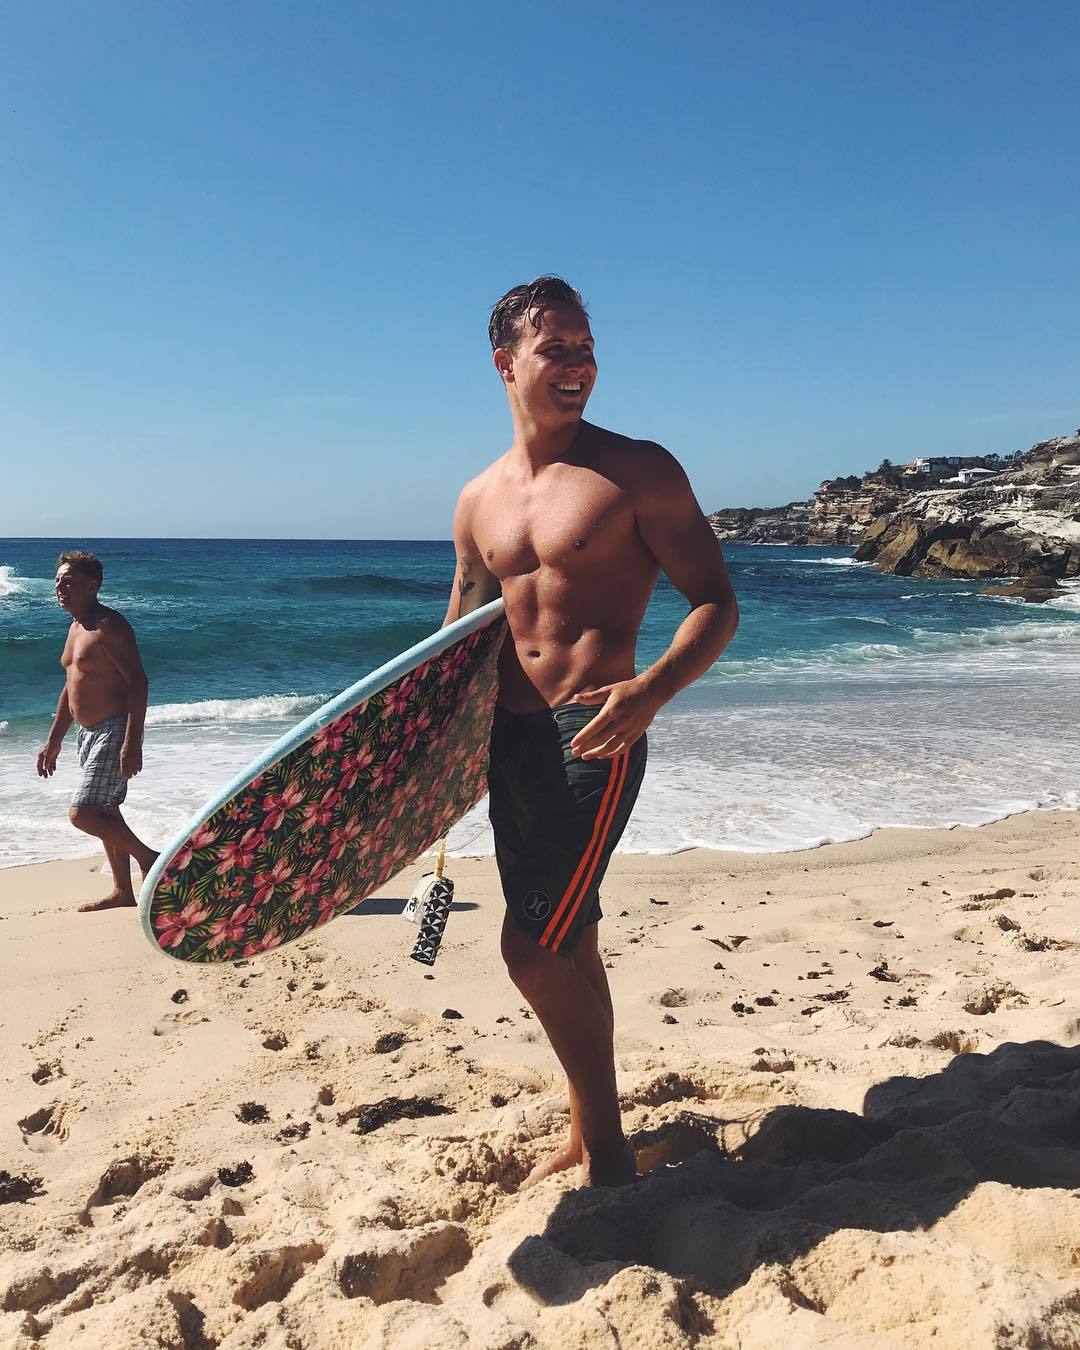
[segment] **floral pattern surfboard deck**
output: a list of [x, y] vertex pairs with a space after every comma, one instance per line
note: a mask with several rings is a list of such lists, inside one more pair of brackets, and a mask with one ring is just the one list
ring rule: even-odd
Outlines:
[[161, 953], [186, 962], [219, 963], [252, 956], [296, 940], [358, 904], [434, 844], [485, 793], [488, 745], [497, 684], [497, 660], [505, 629], [499, 600], [436, 634], [327, 704], [274, 746], [220, 795], [161, 855], [143, 886], [139, 910], [144, 932]]

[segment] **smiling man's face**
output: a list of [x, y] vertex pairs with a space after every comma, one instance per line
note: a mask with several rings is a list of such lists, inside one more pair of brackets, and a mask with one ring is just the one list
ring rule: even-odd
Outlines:
[[597, 371], [592, 334], [586, 314], [575, 308], [548, 308], [539, 317], [539, 327], [534, 322], [535, 314], [525, 317], [515, 348], [501, 348], [496, 353], [496, 363], [506, 380], [510, 393], [535, 424], [549, 428], [563, 426], [580, 419], [595, 382]]

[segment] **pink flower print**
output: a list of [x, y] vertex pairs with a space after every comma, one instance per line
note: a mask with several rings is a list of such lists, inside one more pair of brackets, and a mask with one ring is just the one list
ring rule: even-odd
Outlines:
[[352, 888], [348, 882], [340, 882], [331, 894], [322, 896], [319, 901], [318, 910], [315, 926], [319, 926], [335, 916], [343, 906], [352, 902]]
[[306, 870], [303, 876], [296, 878], [293, 883], [292, 890], [293, 901], [317, 894], [330, 867], [329, 861], [323, 858]]
[[459, 679], [461, 672], [469, 658], [469, 652], [459, 646], [446, 657], [445, 664], [439, 680], [440, 687]]
[[387, 854], [384, 860], [384, 865], [397, 871], [402, 864], [409, 851], [409, 845], [403, 842], [399, 842], [391, 852]]
[[217, 834], [204, 823], [197, 831], [170, 864], [169, 869], [171, 873], [178, 873], [184, 871], [190, 863], [194, 852], [214, 842]]
[[417, 787], [416, 782], [406, 782], [398, 786], [393, 792], [388, 813], [391, 819], [397, 819], [415, 795]]
[[405, 711], [408, 705], [408, 692], [399, 685], [387, 691], [385, 697], [382, 715], [384, 719], [401, 716]]
[[425, 709], [407, 721], [403, 729], [402, 737], [405, 750], [411, 751], [430, 726], [432, 720], [430, 712]]
[[394, 752], [382, 763], [376, 766], [372, 772], [371, 779], [371, 786], [377, 789], [385, 787], [396, 779], [400, 771], [404, 757], [402, 752], [399, 750]]
[[294, 784], [290, 784], [282, 792], [269, 794], [263, 799], [262, 808], [264, 815], [262, 826], [263, 830], [269, 832], [279, 829], [288, 811], [301, 803], [305, 797], [301, 788]]
[[309, 896], [317, 895], [319, 888], [319, 882], [310, 871], [295, 879], [292, 886], [292, 900], [294, 904]]
[[252, 905], [257, 906], [265, 904], [279, 887], [292, 876], [292, 870], [291, 865], [283, 859], [279, 859], [268, 871], [256, 875], [254, 879], [254, 893], [252, 897]]
[[352, 787], [360, 773], [364, 771], [374, 760], [374, 753], [366, 746], [360, 750], [345, 757], [342, 762], [339, 784], [342, 791], [347, 791]]
[[421, 819], [430, 819], [436, 809], [441, 793], [441, 784], [438, 784], [414, 804], [414, 813]]
[[249, 943], [243, 948], [243, 956], [246, 957], [264, 952], [280, 945], [282, 938], [276, 929], [272, 929], [262, 938]]
[[362, 833], [362, 824], [356, 820], [350, 820], [336, 831], [333, 841], [327, 855], [328, 860], [332, 862], [339, 858], [350, 844]]
[[209, 917], [209, 912], [201, 908], [197, 900], [192, 900], [177, 914], [159, 914], [156, 920], [159, 946], [176, 948], [183, 940], [189, 931]]
[[305, 809], [301, 824], [301, 830], [305, 832], [317, 827], [324, 830], [328, 828], [331, 822], [334, 810], [340, 797], [340, 791], [336, 788], [330, 788], [318, 802], [309, 802]]
[[218, 875], [222, 876], [234, 870], [248, 871], [252, 866], [256, 852], [263, 842], [263, 837], [256, 828], [251, 828], [238, 840], [224, 844], [220, 850], [219, 861], [216, 870]]
[[226, 942], [235, 944], [242, 940], [246, 925], [254, 910], [249, 906], [243, 906], [234, 911], [232, 915], [218, 920], [211, 928], [208, 943], [212, 947], [217, 947]]
[[342, 724], [345, 719], [339, 718], [320, 731], [312, 743], [312, 754], [316, 756], [322, 755], [329, 751], [339, 752], [344, 741], [347, 726]]

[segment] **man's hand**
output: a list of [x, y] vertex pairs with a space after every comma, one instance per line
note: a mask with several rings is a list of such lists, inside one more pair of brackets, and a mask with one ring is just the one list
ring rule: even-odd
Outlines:
[[140, 772], [143, 766], [142, 745], [133, 745], [125, 741], [122, 746], [120, 754], [120, 766], [121, 774], [124, 779], [131, 779]]
[[611, 758], [628, 750], [644, 733], [653, 720], [661, 704], [637, 678], [578, 693], [571, 702], [587, 705], [603, 704], [599, 712], [571, 741], [572, 753], [584, 760]]
[[38, 777], [49, 778], [55, 771], [61, 746], [48, 741], [38, 754], [36, 764]]

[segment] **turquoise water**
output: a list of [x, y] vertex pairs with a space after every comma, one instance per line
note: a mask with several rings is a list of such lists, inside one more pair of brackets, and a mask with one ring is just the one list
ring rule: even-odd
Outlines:
[[[662, 713], [654, 730], [649, 778], [623, 847], [664, 851], [694, 844], [775, 850], [858, 836], [879, 825], [976, 823], [1031, 806], [1080, 806], [1080, 709], [1073, 689], [1080, 656], [1080, 593], [1070, 592], [1043, 608], [977, 596], [972, 583], [931, 583], [877, 574], [834, 549], [729, 546], [727, 552], [744, 619], [736, 640], [710, 673]], [[452, 548], [444, 542], [80, 540], [106, 563], [103, 599], [124, 612], [136, 628], [152, 687], [145, 772], [131, 788], [129, 816], [152, 841], [172, 831], [227, 777], [306, 712], [439, 626], [452, 572]], [[56, 553], [74, 541], [0, 540], [0, 865], [87, 852], [63, 810], [73, 782], [73, 743], [68, 743], [56, 778], [45, 784], [33, 775], [33, 761], [61, 686], [58, 658], [68, 620], [51, 595]], [[661, 581], [642, 630], [638, 660], [644, 665], [661, 653], [686, 609], [680, 596]], [[489, 847], [480, 815], [461, 828], [459, 843], [476, 852]]]

